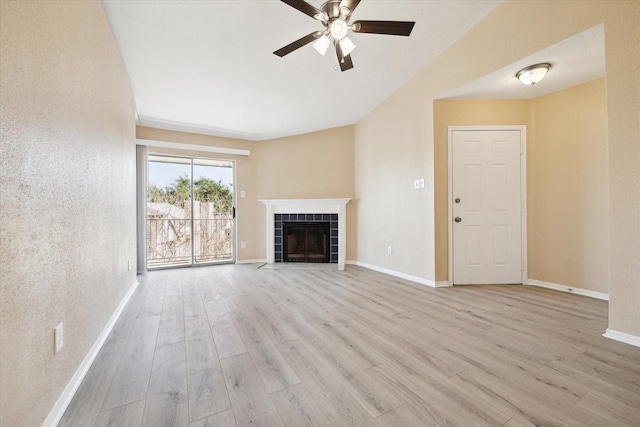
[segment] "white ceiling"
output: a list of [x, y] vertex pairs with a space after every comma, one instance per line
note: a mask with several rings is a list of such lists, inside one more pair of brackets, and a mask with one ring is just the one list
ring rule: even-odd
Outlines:
[[[272, 52], [313, 31], [323, 29], [322, 24], [286, 4], [276, 0], [186, 1], [137, 1], [101, 0], [131, 81], [141, 125], [253, 140], [260, 140], [304, 133], [356, 123], [412, 77], [499, 4], [501, 0], [469, 1], [399, 1], [363, 0], [353, 14], [353, 19], [416, 21], [411, 37], [351, 33], [350, 37], [357, 47], [352, 54], [354, 68], [341, 73], [332, 48], [322, 58], [310, 44], [280, 59]], [[308, 0], [319, 9], [324, 0]]]
[[[362, 0], [352, 19], [416, 21], [411, 37], [349, 33], [357, 47], [352, 55], [354, 68], [341, 73], [332, 47], [323, 58], [309, 44], [281, 59], [272, 52], [309, 33], [323, 28], [321, 24], [286, 4], [275, 0], [151, 0], [143, 1], [101, 0], [132, 84], [140, 125], [175, 130], [253, 140], [261, 140], [299, 134], [356, 123], [495, 8], [502, 0], [416, 0], [406, 1]], [[448, 93], [443, 98], [529, 99], [598, 78], [605, 74], [603, 26], [597, 26]], [[514, 76], [519, 69], [538, 62], [551, 62], [552, 68], [544, 80], [533, 87], [522, 85]], [[319, 9], [324, 0], [307, 0]]]
[[[601, 24], [567, 39], [474, 81], [445, 94], [442, 98], [463, 99], [530, 99], [590, 81], [605, 75], [605, 59], [604, 26]], [[514, 75], [521, 69], [537, 63], [551, 63], [552, 67], [542, 81], [532, 86], [523, 85]]]

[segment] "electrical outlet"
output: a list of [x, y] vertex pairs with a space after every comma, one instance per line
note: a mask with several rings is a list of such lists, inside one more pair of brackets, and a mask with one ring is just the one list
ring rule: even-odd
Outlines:
[[241, 243], [241, 247], [242, 249], [246, 249], [247, 246], [245, 241], [242, 241]]
[[247, 197], [246, 196], [246, 193], [243, 189], [240, 193], [240, 197], [243, 198]]
[[64, 340], [63, 335], [64, 335], [63, 328], [63, 322], [60, 322], [54, 329], [54, 354], [59, 352], [62, 348], [64, 344]]
[[388, 246], [387, 250], [387, 254], [390, 255], [392, 254], [392, 247], [390, 246]]
[[414, 180], [414, 189], [417, 189], [424, 188], [425, 182], [424, 184], [424, 179], [418, 179]]

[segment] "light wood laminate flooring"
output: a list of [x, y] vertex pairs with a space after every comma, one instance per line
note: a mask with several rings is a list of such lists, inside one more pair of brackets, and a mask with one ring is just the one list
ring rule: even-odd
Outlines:
[[345, 271], [323, 268], [260, 268], [256, 265], [225, 265], [209, 267], [155, 271], [139, 277], [140, 284], [58, 425], [63, 426], [191, 427], [226, 426], [640, 426], [640, 349], [601, 337], [607, 326], [607, 302], [529, 286], [482, 286], [433, 289], [350, 265]]

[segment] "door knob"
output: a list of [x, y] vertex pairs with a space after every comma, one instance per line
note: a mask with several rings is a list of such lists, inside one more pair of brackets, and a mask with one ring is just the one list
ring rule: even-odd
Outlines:
[[459, 217], [455, 217], [454, 220], [457, 224], [458, 223], [462, 221], [463, 220]]

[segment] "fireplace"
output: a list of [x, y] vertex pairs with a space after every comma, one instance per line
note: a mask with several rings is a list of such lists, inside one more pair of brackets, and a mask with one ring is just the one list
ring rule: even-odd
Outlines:
[[310, 223], [285, 222], [282, 226], [282, 262], [299, 262], [326, 263], [330, 262], [330, 223], [326, 222]]
[[337, 265], [338, 270], [344, 270], [346, 258], [346, 234], [347, 229], [346, 218], [346, 205], [351, 199], [344, 198], [340, 199], [268, 199], [260, 200], [266, 207], [266, 263], [283, 262], [283, 223], [293, 223], [329, 223], [329, 262]]

